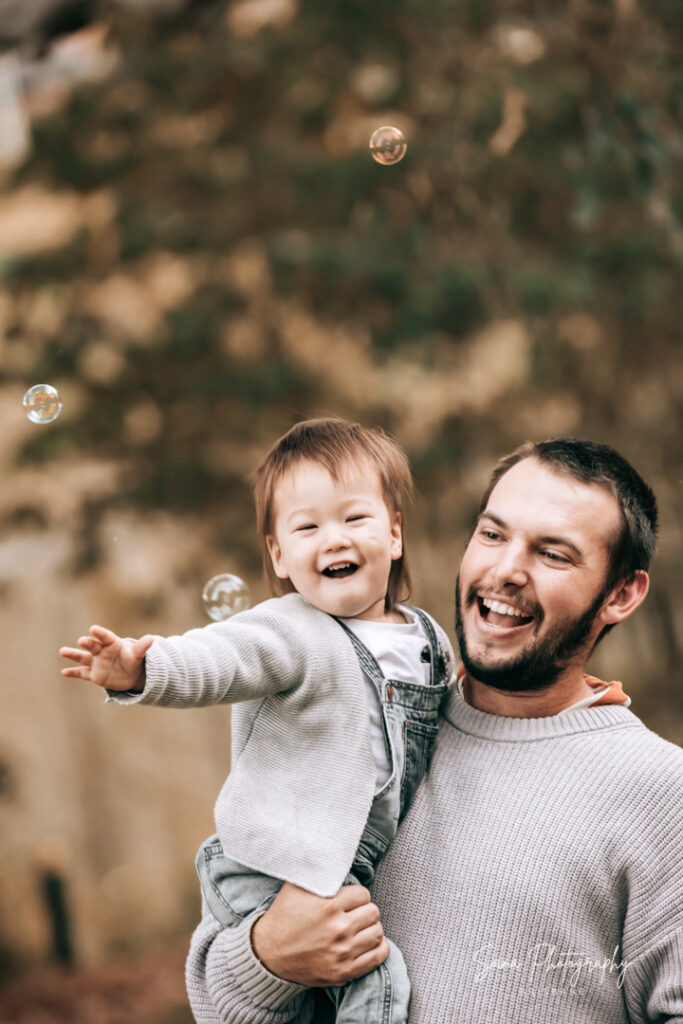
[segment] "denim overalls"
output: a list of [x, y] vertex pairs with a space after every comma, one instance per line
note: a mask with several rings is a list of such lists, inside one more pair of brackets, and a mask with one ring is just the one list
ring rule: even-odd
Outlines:
[[[421, 656], [430, 662], [430, 684], [424, 685], [385, 678], [374, 656], [350, 628], [340, 622], [356, 651], [361, 668], [374, 684], [381, 706], [386, 745], [391, 766], [390, 778], [374, 798], [351, 871], [343, 884], [371, 885], [377, 864], [388, 848], [428, 765], [437, 731], [439, 707], [446, 691], [450, 669], [446, 654], [439, 646], [432, 622], [421, 609], [409, 607], [420, 620], [428, 641]], [[250, 913], [267, 909], [281, 887], [282, 881], [256, 872], [225, 856], [218, 836], [214, 835], [205, 841], [197, 853], [196, 864], [204, 898], [214, 917], [225, 926], [234, 926]], [[407, 971], [400, 951], [390, 942], [390, 953], [386, 962], [368, 974], [344, 986], [326, 989], [337, 1008], [336, 1024], [403, 1024], [407, 1019], [410, 988]]]

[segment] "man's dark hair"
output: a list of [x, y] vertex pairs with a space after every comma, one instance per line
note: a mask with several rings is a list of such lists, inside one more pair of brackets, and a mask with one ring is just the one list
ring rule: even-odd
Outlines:
[[607, 488], [615, 497], [620, 507], [622, 526], [617, 535], [609, 539], [609, 567], [604, 588], [605, 595], [620, 583], [631, 580], [637, 570], [647, 570], [655, 550], [658, 518], [656, 500], [652, 491], [626, 459], [608, 445], [574, 438], [559, 438], [538, 442], [527, 442], [499, 461], [493, 471], [479, 510], [484, 512], [492, 491], [501, 478], [516, 464], [528, 458], [533, 458], [558, 473], [566, 475], [586, 484], [596, 484]]

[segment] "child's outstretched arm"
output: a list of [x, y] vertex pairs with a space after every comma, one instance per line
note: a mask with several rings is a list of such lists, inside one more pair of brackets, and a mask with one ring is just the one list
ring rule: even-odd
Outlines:
[[[108, 697], [120, 703], [139, 703], [169, 707], [201, 707], [259, 699], [294, 688], [307, 690], [312, 681], [329, 676], [329, 652], [338, 640], [339, 625], [330, 617], [307, 604], [296, 593], [264, 603], [227, 620], [192, 629], [179, 636], [144, 636], [138, 640], [126, 640], [101, 627], [93, 626], [90, 636], [81, 637], [77, 647], [59, 649], [62, 656], [76, 663], [77, 667], [63, 670], [63, 675], [90, 680], [105, 689]], [[353, 664], [352, 673], [358, 664], [352, 649], [348, 644]]]
[[61, 670], [63, 676], [88, 680], [103, 688], [114, 691], [142, 692], [145, 684], [145, 671], [144, 664], [145, 654], [154, 641], [154, 636], [147, 635], [135, 640], [121, 638], [112, 631], [94, 624], [90, 629], [90, 635], [79, 637], [77, 648], [63, 647], [58, 651], [61, 656], [76, 663], [78, 667], [68, 667]]

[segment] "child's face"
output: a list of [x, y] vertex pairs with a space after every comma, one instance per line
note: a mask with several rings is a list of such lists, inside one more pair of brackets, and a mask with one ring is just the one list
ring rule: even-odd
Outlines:
[[350, 466], [336, 482], [326, 469], [309, 459], [300, 463], [278, 483], [274, 495], [274, 534], [266, 538], [276, 575], [283, 579], [289, 578], [296, 591], [312, 605], [335, 616], [374, 619], [387, 619], [384, 606], [391, 563], [402, 554], [401, 515], [388, 510], [377, 471], [366, 463]]

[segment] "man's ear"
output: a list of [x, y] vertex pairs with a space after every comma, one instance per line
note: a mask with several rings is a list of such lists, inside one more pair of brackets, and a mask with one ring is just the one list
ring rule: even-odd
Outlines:
[[275, 537], [269, 534], [266, 538], [266, 543], [273, 567], [275, 573], [278, 578], [285, 579], [290, 577], [282, 562], [281, 549]]
[[649, 575], [643, 570], [636, 570], [630, 579], [621, 582], [609, 596], [598, 615], [602, 625], [612, 625], [620, 622], [627, 618], [642, 604], [649, 590]]
[[402, 531], [402, 517], [400, 512], [395, 512], [391, 528], [391, 557], [392, 561], [398, 559], [403, 554]]

